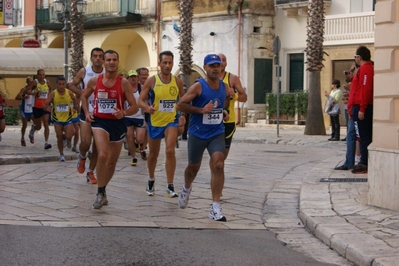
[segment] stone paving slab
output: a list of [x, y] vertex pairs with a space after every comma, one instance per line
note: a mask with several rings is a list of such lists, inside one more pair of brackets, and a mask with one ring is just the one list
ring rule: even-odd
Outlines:
[[[278, 234], [278, 239], [290, 241], [296, 235], [299, 241], [286, 244], [293, 248], [301, 249], [305, 242], [317, 248], [319, 244], [304, 238], [305, 227], [340, 255], [358, 265], [398, 265], [399, 257], [399, 213], [367, 205], [367, 183], [319, 183], [320, 178], [331, 177], [354, 177], [349, 171], [333, 171], [334, 167], [342, 163], [346, 145], [342, 142], [326, 142], [327, 136], [303, 136], [303, 127], [280, 127], [280, 136], [276, 136], [276, 127], [272, 125], [255, 128], [238, 128], [233, 142], [240, 150], [240, 157], [231, 155], [226, 163], [226, 182], [223, 194], [223, 210], [229, 220], [226, 224], [212, 221], [206, 217], [210, 205], [209, 172], [205, 166], [200, 171], [190, 201], [189, 208], [182, 210], [176, 208], [176, 200], [164, 197], [164, 170], [163, 159], [159, 160], [156, 171], [157, 181], [157, 194], [153, 198], [145, 196], [143, 189], [147, 180], [145, 162], [140, 160], [137, 167], [130, 167], [126, 152], [122, 151], [112, 184], [108, 189], [110, 205], [97, 212], [90, 208], [97, 187], [86, 183], [84, 175], [79, 175], [75, 169], [76, 154], [69, 150], [65, 151], [68, 161], [60, 166], [53, 131], [49, 137], [54, 148], [44, 151], [41, 131], [36, 135], [35, 144], [27, 143], [27, 147], [19, 146], [19, 127], [7, 127], [0, 145], [0, 200], [3, 204], [0, 208], [0, 224], [14, 224], [40, 226], [83, 227], [117, 226], [128, 227], [154, 227], [211, 229], [270, 229]], [[306, 165], [303, 170], [298, 166], [292, 168], [291, 172], [284, 174], [284, 180], [273, 182], [268, 181], [281, 175], [280, 165], [268, 165], [267, 179], [261, 177], [266, 173], [261, 170], [242, 173], [242, 168], [255, 169], [262, 164], [261, 158], [255, 157], [252, 151], [258, 149], [270, 160], [273, 156], [286, 161], [290, 161], [287, 146], [331, 148], [332, 153], [328, 160], [316, 161], [314, 165]], [[181, 142], [181, 147], [177, 152], [179, 169], [185, 167], [186, 157], [185, 142]], [[176, 187], [181, 187], [182, 181], [181, 176], [175, 180]], [[263, 193], [254, 193], [254, 188], [265, 188]], [[291, 215], [296, 212], [295, 203], [299, 209], [299, 216]], [[267, 204], [267, 213], [262, 211], [263, 205]], [[14, 159], [13, 164], [3, 163]], [[336, 264], [346, 265], [345, 261]], [[29, 154], [27, 161], [25, 154]], [[296, 198], [295, 193], [300, 193]]]
[[398, 265], [397, 255], [399, 251], [399, 242], [391, 241], [399, 238], [399, 227], [389, 231], [389, 224], [397, 223], [399, 218], [399, 213], [393, 211], [367, 205], [367, 183], [319, 183], [320, 177], [316, 172], [324, 173], [324, 177], [333, 178], [340, 177], [363, 178], [367, 178], [367, 174], [359, 175], [354, 175], [348, 171], [336, 171], [332, 170], [341, 158], [335, 158], [333, 157], [320, 163], [318, 166], [313, 169], [314, 173], [308, 175], [305, 179], [302, 186], [300, 197], [300, 217], [309, 230], [325, 243], [344, 257], [358, 265], [380, 265], [391, 266]]

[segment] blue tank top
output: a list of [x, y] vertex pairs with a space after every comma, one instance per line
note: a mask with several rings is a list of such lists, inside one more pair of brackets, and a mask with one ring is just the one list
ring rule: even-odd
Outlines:
[[210, 87], [206, 81], [202, 78], [198, 79], [202, 87], [202, 93], [193, 100], [191, 105], [202, 108], [203, 107], [212, 100], [212, 102], [214, 105], [214, 110], [209, 114], [191, 114], [189, 127], [188, 132], [201, 139], [208, 139], [214, 136], [221, 134], [225, 132], [223, 121], [223, 109], [226, 97], [226, 89], [224, 83], [219, 79], [219, 88], [215, 90]]

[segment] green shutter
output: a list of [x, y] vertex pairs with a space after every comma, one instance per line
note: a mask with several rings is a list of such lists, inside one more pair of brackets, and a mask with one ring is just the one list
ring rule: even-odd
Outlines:
[[303, 91], [303, 86], [304, 80], [303, 82], [304, 70], [304, 55], [302, 54], [291, 54], [290, 57], [289, 81], [289, 92]]
[[272, 68], [273, 64], [272, 59], [255, 59], [254, 68], [254, 104], [266, 104], [266, 93], [272, 93], [273, 72]]

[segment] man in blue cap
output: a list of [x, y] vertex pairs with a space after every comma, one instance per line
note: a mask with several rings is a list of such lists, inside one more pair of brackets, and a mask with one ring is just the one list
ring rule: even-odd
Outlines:
[[228, 121], [229, 117], [229, 110], [228, 109], [230, 97], [229, 88], [219, 78], [222, 63], [219, 56], [215, 54], [208, 54], [204, 60], [204, 69], [206, 72], [206, 77], [200, 79], [190, 87], [185, 95], [181, 97], [177, 105], [177, 109], [183, 113], [191, 114], [190, 124], [188, 131], [189, 135], [188, 142], [188, 165], [184, 172], [185, 180], [178, 202], [179, 208], [187, 208], [189, 197], [193, 182], [200, 168], [203, 154], [206, 148], [210, 156], [211, 180], [211, 187], [213, 203], [208, 217], [217, 221], [227, 221], [226, 217], [222, 213], [222, 209], [220, 204], [220, 200], [224, 184], [225, 131], [224, 129], [223, 120]]

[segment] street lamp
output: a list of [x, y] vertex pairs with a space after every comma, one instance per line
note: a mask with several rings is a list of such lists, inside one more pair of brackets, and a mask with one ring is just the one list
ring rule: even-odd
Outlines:
[[[54, 0], [53, 3], [55, 12], [59, 14], [63, 14], [64, 20], [64, 27], [62, 30], [64, 33], [64, 76], [66, 80], [67, 82], [68, 80], [68, 67], [69, 69], [68, 60], [68, 34], [70, 30], [69, 17], [70, 19], [70, 1], [68, 0]], [[77, 2], [77, 9], [78, 13], [83, 14], [85, 13], [86, 9], [87, 2], [84, 0], [80, 0], [78, 1]]]

